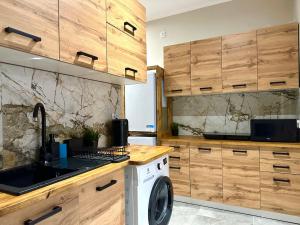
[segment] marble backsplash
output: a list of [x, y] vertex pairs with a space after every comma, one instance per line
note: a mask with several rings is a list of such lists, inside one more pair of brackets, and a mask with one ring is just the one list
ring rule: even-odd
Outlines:
[[96, 128], [101, 131], [101, 137], [99, 141], [99, 146], [107, 146], [110, 140], [109, 133], [109, 127], [112, 115], [119, 116], [120, 112], [120, 102], [121, 87], [117, 85], [113, 85], [65, 75], [11, 65], [0, 63], [0, 155], [2, 159], [0, 162], [0, 169], [23, 164], [33, 160], [36, 156], [36, 151], [40, 145], [40, 122], [34, 122], [32, 116], [33, 108], [36, 103], [40, 102], [45, 105], [47, 116], [47, 133], [54, 133], [60, 141], [73, 135], [81, 129], [83, 124]]
[[299, 118], [300, 107], [299, 90], [290, 90], [292, 91], [270, 92], [247, 93], [241, 94], [232, 94], [212, 95], [202, 96], [180, 97], [173, 97], [173, 121], [179, 124], [179, 135], [192, 135], [201, 136], [205, 132], [245, 133], [250, 133], [250, 119], [261, 119], [266, 118], [270, 119], [283, 118]]

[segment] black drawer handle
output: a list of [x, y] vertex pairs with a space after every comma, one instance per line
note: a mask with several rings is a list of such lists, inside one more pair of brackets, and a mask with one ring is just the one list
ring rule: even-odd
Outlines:
[[168, 168], [173, 169], [180, 170], [181, 168], [182, 167], [177, 167], [171, 166]]
[[[138, 70], [133, 69], [129, 67], [126, 67], [125, 70], [125, 77], [132, 79], [135, 79], [136, 73], [138, 73]], [[128, 75], [128, 71], [132, 72], [133, 73], [133, 77], [132, 75]]]
[[181, 89], [174, 89], [170, 91], [173, 93], [180, 92], [184, 91]]
[[25, 221], [24, 224], [25, 225], [34, 225], [39, 223], [48, 218], [57, 214], [62, 211], [62, 207], [58, 206], [55, 206], [51, 211], [34, 220], [30, 220], [30, 219]]
[[290, 166], [286, 165], [273, 165], [273, 168], [276, 169], [284, 169], [289, 170], [290, 168]]
[[247, 86], [247, 84], [236, 84], [238, 85], [233, 85], [231, 86], [235, 89], [246, 88]]
[[170, 156], [168, 157], [171, 159], [176, 159], [180, 160], [180, 157]]
[[[125, 23], [124, 21], [124, 31], [128, 33], [133, 36], [135, 35], [135, 32], [137, 29], [135, 26], [130, 23], [126, 21]], [[129, 27], [131, 28], [128, 28]]]
[[176, 145], [171, 145], [168, 147], [179, 148], [181, 147]]
[[276, 156], [289, 156], [290, 155], [289, 152], [273, 152], [273, 155]]
[[3, 30], [5, 30], [5, 32], [10, 33], [15, 33], [20, 35], [31, 39], [36, 42], [40, 42], [42, 39], [40, 37], [27, 33], [11, 27], [7, 27]]
[[273, 86], [277, 86], [286, 85], [286, 81], [277, 81], [275, 82], [270, 82], [270, 85]]
[[82, 51], [78, 51], [77, 54], [79, 56], [85, 56], [91, 58], [93, 61], [98, 60], [98, 57], [84, 52]]
[[212, 91], [213, 88], [211, 87], [204, 87], [199, 89], [201, 90], [199, 91]]
[[290, 183], [290, 179], [278, 178], [273, 178], [273, 182], [278, 183]]
[[233, 150], [233, 154], [238, 155], [247, 155], [247, 150]]
[[207, 152], [211, 152], [211, 148], [203, 148], [199, 147], [198, 150], [200, 151]]
[[102, 191], [116, 184], [117, 182], [117, 180], [111, 180], [109, 183], [103, 186], [100, 186], [96, 187], [96, 191]]

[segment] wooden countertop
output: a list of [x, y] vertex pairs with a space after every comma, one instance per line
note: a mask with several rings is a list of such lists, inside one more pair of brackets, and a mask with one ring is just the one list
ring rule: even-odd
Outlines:
[[285, 148], [300, 149], [300, 143], [296, 143], [278, 142], [264, 142], [248, 141], [228, 140], [218, 140], [206, 139], [202, 137], [192, 136], [171, 136], [162, 138], [160, 139], [163, 141], [175, 142], [179, 144], [181, 143], [184, 144], [197, 145], [201, 144], [208, 145], [220, 145], [225, 147], [228, 146], [240, 146], [259, 147], [272, 148], [276, 147]]
[[125, 167], [128, 165], [142, 165], [169, 153], [169, 152], [173, 151], [173, 148], [164, 146], [130, 146], [127, 150], [129, 151], [131, 156], [130, 160], [119, 163], [111, 164], [98, 168], [76, 176], [67, 179], [47, 186], [25, 194], [18, 196], [16, 196], [0, 192], [0, 216], [10, 213], [24, 207], [31, 205], [36, 202], [47, 199], [50, 194], [52, 195], [58, 193], [62, 192], [69, 188], [78, 187], [83, 184], [112, 172], [116, 171]]

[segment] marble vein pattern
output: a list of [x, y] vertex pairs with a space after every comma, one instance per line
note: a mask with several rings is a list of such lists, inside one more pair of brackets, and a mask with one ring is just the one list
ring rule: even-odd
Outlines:
[[40, 143], [40, 123], [33, 122], [32, 115], [33, 107], [38, 101], [45, 105], [47, 116], [47, 127], [48, 133], [55, 133], [60, 140], [68, 138], [85, 125], [96, 127], [101, 130], [102, 135], [99, 141], [99, 146], [105, 146], [109, 144], [109, 136], [110, 122], [113, 115], [118, 117], [120, 113], [120, 99], [121, 87], [117, 85], [113, 85], [74, 77], [55, 73], [38, 70], [0, 63], [0, 98], [1, 102], [0, 107], [0, 155], [2, 155], [4, 168], [23, 164], [28, 162], [36, 157], [35, 153]]
[[250, 133], [250, 120], [264, 118], [270, 119], [285, 118], [299, 118], [300, 104], [298, 90], [289, 90], [291, 91], [266, 92], [235, 94], [212, 95], [181, 97], [175, 97], [172, 99], [173, 103], [173, 121], [179, 124], [179, 135], [192, 135], [201, 136], [205, 132], [245, 133]]
[[296, 225], [293, 223], [291, 223], [259, 217], [232, 212], [210, 208], [197, 205], [190, 204], [178, 202], [174, 202], [173, 211], [169, 225]]

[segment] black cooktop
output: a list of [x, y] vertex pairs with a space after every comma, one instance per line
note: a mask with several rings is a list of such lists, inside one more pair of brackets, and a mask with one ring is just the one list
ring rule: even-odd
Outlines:
[[208, 139], [221, 140], [250, 140], [250, 134], [240, 133], [242, 134], [225, 133], [203, 133], [204, 138]]

